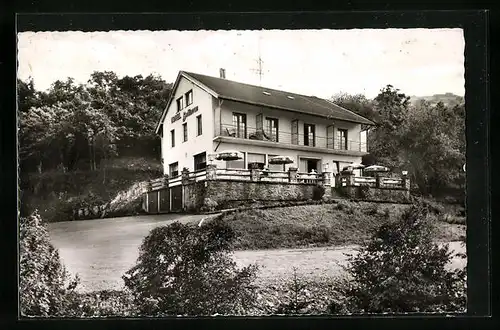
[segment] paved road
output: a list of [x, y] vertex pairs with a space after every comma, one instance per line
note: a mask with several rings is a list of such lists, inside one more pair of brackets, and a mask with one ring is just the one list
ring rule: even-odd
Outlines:
[[[134, 265], [138, 255], [138, 249], [143, 239], [152, 228], [177, 221], [182, 222], [198, 222], [206, 216], [198, 215], [173, 215], [161, 215], [78, 221], [64, 222], [49, 224], [49, 232], [53, 243], [59, 250], [64, 263], [69, 271], [74, 274], [79, 273], [81, 280], [80, 290], [85, 291], [89, 290], [118, 289], [122, 287], [123, 283], [121, 276]], [[319, 248], [242, 251], [234, 252], [234, 260], [241, 266], [255, 263], [260, 266], [258, 281], [272, 281], [290, 277], [295, 266], [300, 275], [309, 277], [338, 275], [342, 271], [341, 266], [346, 264], [346, 253], [354, 253], [355, 246]], [[449, 247], [454, 250], [464, 252], [464, 247], [458, 242], [452, 242]], [[463, 262], [456, 259], [452, 266], [456, 267], [463, 266]]]
[[81, 279], [81, 290], [118, 289], [122, 284], [121, 276], [135, 264], [142, 240], [153, 228], [178, 221], [182, 223], [198, 222], [207, 215], [187, 215], [167, 214], [165, 215], [155, 215], [115, 218], [61, 222], [48, 224], [48, 229], [53, 245], [59, 249], [60, 255], [68, 271], [74, 274], [78, 273]]

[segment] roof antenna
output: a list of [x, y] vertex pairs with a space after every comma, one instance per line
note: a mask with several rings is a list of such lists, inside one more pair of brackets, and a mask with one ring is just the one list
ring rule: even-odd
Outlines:
[[259, 55], [257, 60], [254, 60], [257, 62], [258, 66], [258, 68], [256, 69], [250, 69], [253, 71], [257, 72], [257, 73], [259, 76], [259, 86], [262, 86], [262, 81], [263, 69], [262, 67], [263, 61], [261, 57], [260, 45], [260, 41], [261, 37], [259, 35], [258, 44], [258, 51]]

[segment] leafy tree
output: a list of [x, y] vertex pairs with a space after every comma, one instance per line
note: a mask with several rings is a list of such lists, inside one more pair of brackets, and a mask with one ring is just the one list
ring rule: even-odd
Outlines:
[[438, 195], [448, 187], [464, 182], [465, 178], [462, 167], [465, 161], [465, 114], [463, 104], [453, 107], [449, 107], [440, 102], [435, 105], [431, 105], [427, 102], [421, 102], [409, 113], [408, 118], [402, 126], [401, 149], [399, 154], [400, 166], [408, 169], [419, 191], [424, 194]]
[[62, 264], [60, 258], [58, 251], [52, 245], [47, 231], [43, 225], [40, 217], [37, 212], [25, 218], [20, 218], [20, 250], [19, 268], [20, 276], [19, 288], [20, 300], [20, 308], [22, 316], [66, 316], [71, 315], [71, 306], [74, 302], [74, 290], [79, 282], [78, 277], [71, 278]]
[[201, 227], [193, 227], [178, 223], [153, 229], [143, 242], [137, 264], [123, 276], [127, 288], [135, 298], [135, 303], [141, 315], [153, 316], [172, 315], [193, 315], [236, 314], [240, 313], [255, 300], [255, 291], [252, 285], [256, 270], [256, 266], [249, 266], [238, 270], [235, 263], [228, 253], [235, 236], [231, 228], [220, 220], [214, 220]]
[[374, 121], [377, 121], [377, 114], [374, 110], [374, 104], [373, 100], [368, 100], [364, 94], [358, 94], [352, 95], [345, 93], [340, 93], [331, 97], [331, 101], [336, 104], [342, 107]]
[[[361, 247], [358, 254], [349, 258], [350, 264], [347, 268], [349, 279], [343, 288], [344, 298], [343, 304], [352, 312], [359, 313], [374, 313], [389, 312], [393, 313], [414, 312], [464, 312], [466, 302], [466, 269], [451, 270], [446, 267], [453, 256], [446, 245], [440, 246], [433, 242], [431, 233], [433, 229], [432, 221], [425, 206], [414, 205], [404, 213], [399, 221], [386, 224], [380, 227], [367, 245]], [[338, 309], [339, 303], [337, 302], [331, 306], [332, 311]]]
[[35, 90], [34, 82], [32, 78], [30, 77], [27, 82], [17, 79], [17, 85], [18, 103], [19, 111], [22, 113], [26, 112], [33, 107], [40, 106], [40, 93]]

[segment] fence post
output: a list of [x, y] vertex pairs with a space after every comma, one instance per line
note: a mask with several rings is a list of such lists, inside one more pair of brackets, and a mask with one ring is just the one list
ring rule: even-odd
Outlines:
[[259, 181], [259, 174], [260, 170], [257, 168], [251, 168], [250, 171], [250, 177], [251, 181]]
[[403, 174], [401, 178], [402, 178], [402, 189], [403, 187], [406, 191], [406, 196], [409, 197], [410, 193], [410, 179], [407, 174]]
[[169, 176], [170, 175], [166, 174], [163, 176], [163, 180], [162, 183], [163, 187], [167, 187], [168, 189], [169, 183]]
[[375, 184], [376, 188], [381, 188], [382, 184], [381, 180], [381, 176], [377, 173], [375, 174], [376, 186]]
[[294, 167], [289, 167], [289, 171], [288, 169], [289, 175], [289, 182], [294, 183], [298, 182], [297, 178], [298, 168]]
[[213, 164], [208, 164], [206, 167], [206, 180], [215, 180], [216, 178], [216, 170], [217, 166]]
[[152, 190], [152, 180], [150, 180], [152, 179], [148, 180], [146, 188], [147, 192], [153, 191]]
[[322, 175], [322, 179], [324, 190], [325, 188], [323, 198], [328, 199], [332, 197], [331, 177], [331, 173], [329, 172], [323, 172]]
[[187, 168], [183, 168], [182, 173], [181, 171], [182, 179], [181, 177], [182, 183], [182, 185], [186, 185], [188, 183], [189, 179], [189, 169]]

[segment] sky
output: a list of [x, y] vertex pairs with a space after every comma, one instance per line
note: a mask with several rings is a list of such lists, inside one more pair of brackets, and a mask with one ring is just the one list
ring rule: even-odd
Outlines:
[[[219, 77], [219, 68], [226, 68], [226, 79], [302, 94], [328, 98], [338, 93], [363, 94], [369, 98], [374, 98], [385, 85], [391, 84], [407, 95], [427, 96], [449, 92], [463, 96], [465, 91], [464, 62], [465, 43], [462, 29], [355, 29], [351, 30], [295, 30], [221, 31], [149, 31], [71, 32], [24, 32], [18, 34], [18, 78], [25, 80], [32, 76], [37, 90], [46, 90], [56, 80], [71, 77], [78, 83], [85, 83], [93, 71], [114, 71], [118, 76], [159, 74], [165, 81], [174, 83], [179, 69]], [[262, 59], [262, 75], [258, 74], [258, 56]]]

